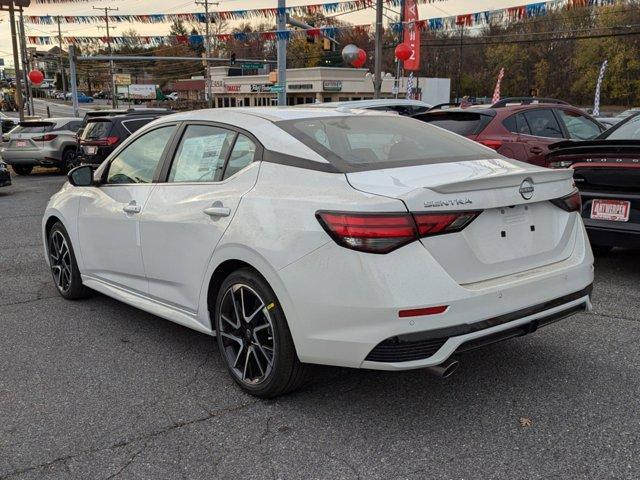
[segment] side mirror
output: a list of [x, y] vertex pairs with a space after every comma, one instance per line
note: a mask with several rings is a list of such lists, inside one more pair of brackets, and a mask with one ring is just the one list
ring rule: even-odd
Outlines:
[[86, 187], [95, 185], [93, 177], [93, 168], [89, 165], [82, 165], [72, 169], [68, 174], [68, 177], [70, 184], [76, 187]]

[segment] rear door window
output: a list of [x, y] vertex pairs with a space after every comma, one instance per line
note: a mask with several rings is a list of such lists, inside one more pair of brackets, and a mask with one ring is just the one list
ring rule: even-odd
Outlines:
[[524, 134], [531, 135], [531, 131], [527, 122], [523, 114], [519, 113], [509, 117], [503, 121], [503, 125], [509, 132], [519, 134]]
[[561, 109], [557, 109], [557, 111], [568, 132], [571, 139], [582, 140], [588, 140], [593, 139], [601, 133], [601, 128], [593, 121], [589, 118], [578, 113]]
[[493, 117], [492, 116], [475, 112], [433, 112], [413, 117], [415, 118], [464, 136], [473, 135], [477, 135], [486, 127]]
[[254, 161], [256, 153], [256, 144], [243, 134], [238, 134], [238, 135], [224, 172], [224, 179], [228, 178], [237, 173]]
[[236, 133], [217, 127], [202, 125], [189, 125], [183, 135], [171, 166], [168, 182], [212, 182], [221, 180], [225, 162]]
[[562, 130], [551, 109], [535, 109], [533, 110], [529, 110], [523, 113], [524, 116], [531, 131], [531, 135], [536, 136], [550, 138], [564, 138]]

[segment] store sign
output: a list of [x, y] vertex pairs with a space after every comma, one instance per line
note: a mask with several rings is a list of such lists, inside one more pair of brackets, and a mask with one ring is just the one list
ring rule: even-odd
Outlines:
[[231, 85], [225, 84], [226, 92], [232, 93], [235, 92], [240, 92], [240, 85]]
[[313, 84], [288, 84], [287, 86], [288, 90], [312, 90], [313, 88]]
[[131, 74], [114, 74], [114, 82], [116, 86], [127, 86], [132, 84]]
[[325, 80], [327, 81], [323, 81], [323, 90], [329, 92], [338, 92], [342, 91], [342, 81], [338, 80]]
[[212, 79], [211, 84], [212, 93], [225, 93], [225, 85], [223, 81], [221, 80], [213, 80]]
[[274, 91], [273, 88], [274, 85], [268, 84], [251, 84], [250, 87], [250, 91], [253, 93], [270, 93]]

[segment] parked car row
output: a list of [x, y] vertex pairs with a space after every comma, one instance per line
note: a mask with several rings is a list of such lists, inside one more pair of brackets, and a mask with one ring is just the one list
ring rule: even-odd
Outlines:
[[161, 115], [165, 115], [172, 112], [166, 109], [122, 109], [120, 110], [99, 110], [87, 112], [83, 119], [70, 117], [25, 120], [16, 124], [11, 120], [13, 128], [3, 135], [0, 147], [0, 157], [19, 175], [29, 175], [35, 166], [56, 168], [65, 173], [82, 162], [97, 165], [116, 147], [138, 129]]

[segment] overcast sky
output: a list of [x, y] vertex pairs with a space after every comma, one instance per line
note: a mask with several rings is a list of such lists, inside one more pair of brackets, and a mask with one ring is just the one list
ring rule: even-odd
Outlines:
[[[36, 5], [34, 1], [24, 12], [28, 15], [83, 15], [100, 14], [91, 7], [118, 7], [120, 14], [184, 13], [202, 11], [202, 7], [196, 5], [195, 1], [169, 0], [139, 0], [133, 1], [119, 0], [103, 1], [96, 1], [60, 4]], [[420, 18], [424, 19], [482, 11], [531, 3], [524, 0], [448, 0], [420, 6]], [[229, 10], [259, 8], [272, 8], [277, 6], [277, 0], [221, 0], [219, 6], [212, 8], [216, 10]], [[6, 66], [13, 65], [8, 13], [0, 11], [0, 57], [5, 59]], [[124, 30], [135, 28], [140, 35], [162, 35], [168, 33], [169, 24], [136, 24], [120, 23], [110, 35], [115, 36], [121, 35]], [[88, 36], [105, 35], [104, 30], [98, 29], [98, 25], [70, 24], [63, 26], [63, 36]], [[357, 13], [339, 16], [344, 20], [359, 24], [374, 23], [374, 9], [369, 9]], [[57, 34], [56, 27], [26, 24], [26, 35], [43, 36]], [[325, 3], [324, 0], [291, 0], [286, 5], [290, 6], [317, 3]]]

